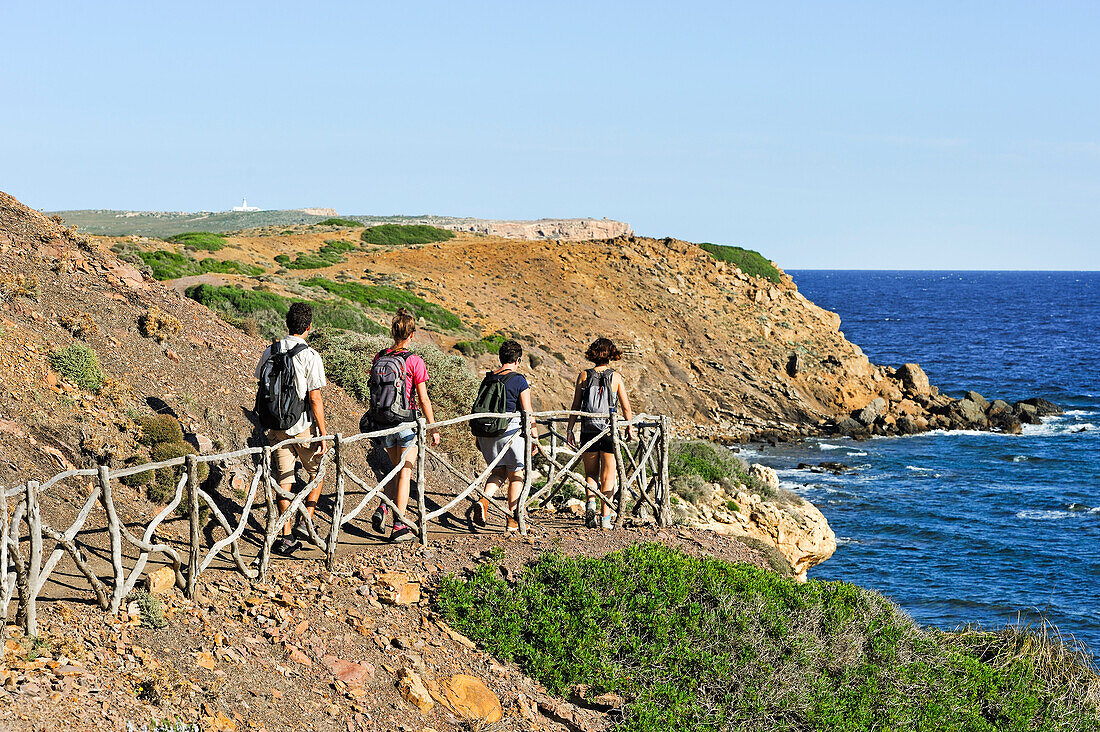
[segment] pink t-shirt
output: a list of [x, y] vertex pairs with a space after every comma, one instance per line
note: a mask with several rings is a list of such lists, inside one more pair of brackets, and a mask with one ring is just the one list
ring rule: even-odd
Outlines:
[[[419, 355], [411, 354], [405, 358], [406, 371], [412, 378], [406, 380], [406, 403], [409, 404], [411, 409], [419, 409], [415, 387], [428, 381], [429, 377], [425, 363]], [[395, 351], [389, 348], [375, 356], [375, 360], [384, 354], [389, 354]]]

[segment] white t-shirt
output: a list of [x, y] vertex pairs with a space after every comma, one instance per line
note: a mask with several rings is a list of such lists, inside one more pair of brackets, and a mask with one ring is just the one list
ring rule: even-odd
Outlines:
[[[295, 384], [299, 397], [305, 401], [307, 392], [325, 387], [327, 382], [322, 359], [315, 349], [308, 347], [296, 355], [293, 360], [295, 371]], [[291, 435], [296, 435], [310, 428], [313, 422], [311, 409], [308, 404], [301, 418], [285, 432]], [[305, 340], [298, 336], [291, 335], [279, 341], [279, 352], [286, 352], [301, 344], [306, 344]], [[256, 368], [256, 378], [260, 379], [262, 367], [272, 354], [274, 344], [266, 348]]]

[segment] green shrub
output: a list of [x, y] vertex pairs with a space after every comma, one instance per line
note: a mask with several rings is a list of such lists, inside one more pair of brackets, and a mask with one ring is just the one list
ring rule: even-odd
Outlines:
[[127, 599], [131, 602], [136, 602], [139, 606], [142, 625], [148, 628], [159, 629], [166, 627], [168, 623], [164, 615], [164, 604], [161, 599], [142, 588], [132, 590]]
[[[155, 471], [155, 480], [147, 489], [148, 497], [156, 503], [165, 504], [170, 502], [174, 496], [177, 485], [185, 470], [184, 465], [160, 468]], [[163, 442], [155, 444], [151, 451], [152, 462], [160, 462], [198, 453], [192, 444], [181, 442]], [[197, 466], [197, 477], [200, 483], [209, 476], [209, 464], [200, 462]], [[177, 508], [177, 512], [185, 515], [187, 511], [187, 498], [188, 492], [185, 487], [184, 498]]]
[[719, 245], [708, 243], [702, 243], [698, 245], [717, 260], [735, 264], [745, 275], [764, 278], [774, 283], [780, 283], [780, 274], [774, 265], [758, 252], [731, 245]]
[[199, 261], [189, 256], [166, 250], [159, 250], [150, 252], [139, 252], [138, 256], [142, 262], [150, 267], [154, 278], [158, 280], [170, 280], [182, 277], [208, 273], [231, 274], [254, 277], [265, 273], [264, 268], [231, 260], [219, 260], [208, 258]]
[[598, 559], [544, 554], [509, 584], [494, 563], [481, 564], [469, 580], [446, 578], [439, 583], [435, 606], [451, 625], [503, 661], [512, 661], [553, 693], [565, 695], [577, 684], [586, 684], [590, 695], [613, 692], [623, 696], [621, 731], [707, 730], [854, 732], [864, 730], [1095, 730], [1100, 728], [1100, 680], [1087, 655], [1002, 632], [991, 639], [923, 629], [881, 595], [847, 583], [810, 580], [804, 584], [757, 567], [692, 556], [659, 544], [638, 544]]
[[742, 482], [756, 489], [756, 481], [748, 476], [748, 465], [729, 450], [717, 444], [702, 440], [674, 440], [670, 446], [669, 474], [673, 478], [690, 475], [696, 476], [709, 483], [718, 483], [725, 480]]
[[169, 237], [166, 241], [181, 244], [186, 247], [213, 252], [218, 251], [226, 246], [227, 241], [225, 236], [218, 234], [206, 232], [186, 232]]
[[66, 348], [55, 351], [48, 357], [51, 367], [60, 375], [80, 388], [90, 391], [98, 391], [103, 385], [105, 377], [96, 354], [91, 348], [81, 343], [75, 343]]
[[[120, 478], [120, 482], [124, 485], [132, 487], [146, 487], [153, 483], [155, 477], [153, 472], [148, 470]], [[148, 458], [144, 456], [133, 456], [125, 461], [124, 465], [127, 467], [148, 463]]]
[[416, 315], [446, 330], [454, 330], [462, 327], [461, 321], [457, 316], [441, 306], [427, 301], [407, 291], [383, 285], [366, 285], [350, 282], [338, 282], [320, 277], [314, 277], [301, 283], [309, 287], [318, 288], [363, 306], [393, 313], [400, 307], [412, 308]]
[[380, 245], [398, 245], [421, 244], [445, 241], [455, 237], [455, 232], [426, 225], [411, 225], [384, 224], [367, 228], [360, 236], [365, 243]]
[[732, 537], [752, 549], [758, 551], [766, 560], [770, 569], [780, 575], [786, 577], [793, 577], [795, 573], [791, 564], [775, 544], [747, 535], [741, 535]]
[[499, 354], [501, 345], [507, 340], [505, 336], [498, 334], [494, 334], [475, 341], [460, 341], [455, 344], [453, 348], [466, 356], [472, 357], [481, 355], [486, 353]]
[[315, 225], [320, 226], [327, 226], [355, 228], [361, 228], [365, 226], [363, 223], [355, 220], [336, 217], [338, 218], [329, 218], [319, 222]]
[[186, 296], [213, 310], [234, 315], [249, 315], [266, 310], [272, 310], [285, 317], [291, 301], [273, 293], [245, 289], [233, 286], [216, 286], [204, 284], [190, 286], [185, 292]]
[[160, 443], [176, 442], [180, 443], [184, 442], [184, 435], [180, 424], [176, 417], [169, 414], [156, 414], [137, 417], [134, 421], [141, 430], [140, 443], [150, 447]]
[[329, 240], [318, 250], [317, 254], [297, 253], [294, 259], [284, 254], [276, 255], [273, 261], [289, 269], [317, 269], [331, 266], [347, 260], [343, 255], [347, 252], [358, 248], [354, 243], [340, 240]]

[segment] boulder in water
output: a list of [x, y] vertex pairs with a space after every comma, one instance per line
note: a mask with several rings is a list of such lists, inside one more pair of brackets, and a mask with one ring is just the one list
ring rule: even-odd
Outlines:
[[984, 412], [988, 410], [990, 406], [990, 402], [983, 397], [982, 395], [975, 391], [968, 391], [964, 398], [971, 401], [975, 402], [981, 409]]
[[1059, 405], [1042, 398], [1035, 397], [1029, 399], [1023, 400], [1022, 404], [1033, 406], [1036, 410], [1039, 417], [1061, 415], [1065, 412]]
[[925, 396], [931, 394], [931, 388], [929, 380], [926, 374], [918, 364], [912, 363], [902, 365], [896, 372], [895, 376], [901, 383], [905, 391], [909, 392], [915, 395]]

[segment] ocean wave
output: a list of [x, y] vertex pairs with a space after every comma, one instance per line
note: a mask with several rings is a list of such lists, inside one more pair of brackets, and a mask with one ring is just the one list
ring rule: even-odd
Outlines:
[[857, 539], [850, 537], [836, 536], [836, 542], [838, 546], [851, 545], [860, 545], [864, 543]]
[[1045, 521], [1069, 518], [1073, 516], [1073, 512], [1062, 510], [1052, 510], [1026, 509], [1019, 511], [1015, 514], [1016, 518], [1028, 520], [1041, 520]]
[[839, 445], [835, 445], [827, 443], [818, 443], [818, 449], [823, 450], [834, 450], [843, 449], [843, 446]]
[[907, 465], [905, 469], [916, 472], [934, 472], [934, 468], [930, 468]]
[[868, 454], [867, 452], [857, 451], [851, 451], [846, 453], [846, 456], [857, 457], [867, 456]]
[[1025, 436], [1058, 436], [1070, 434], [1091, 432], [1097, 429], [1096, 423], [1088, 422], [1072, 422], [1064, 421], [1056, 422], [1051, 420], [1038, 425], [1023, 425], [1022, 431]]

